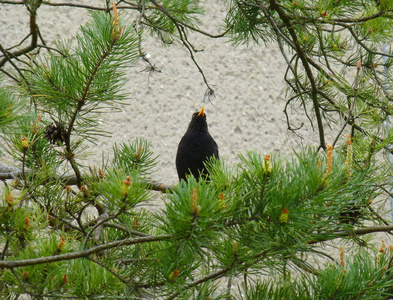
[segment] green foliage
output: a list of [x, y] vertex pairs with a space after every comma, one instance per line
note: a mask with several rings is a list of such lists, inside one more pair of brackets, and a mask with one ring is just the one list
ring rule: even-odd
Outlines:
[[[92, 12], [90, 22], [81, 27], [75, 48], [32, 58], [26, 71], [20, 70], [21, 99], [12, 97], [6, 90], [0, 90], [0, 126], [10, 158], [20, 169], [16, 180], [4, 182], [0, 200], [0, 297], [9, 298], [24, 293], [36, 298], [103, 298], [227, 299], [234, 296], [232, 279], [242, 282], [239, 295], [245, 299], [386, 299], [392, 298], [392, 251], [383, 246], [376, 252], [371, 238], [362, 235], [393, 230], [379, 214], [387, 189], [387, 166], [376, 158], [392, 141], [392, 134], [382, 132], [383, 121], [391, 114], [390, 87], [384, 86], [391, 79], [391, 71], [383, 69], [392, 65], [391, 54], [381, 55], [379, 45], [392, 31], [390, 1], [234, 1], [229, 1], [228, 14], [224, 21], [234, 43], [277, 41], [287, 62], [288, 105], [298, 102], [306, 111], [311, 107], [317, 120], [321, 147], [325, 147], [322, 119], [329, 122], [345, 121], [336, 139], [345, 146], [328, 147], [326, 153], [308, 147], [287, 157], [260, 155], [256, 150], [239, 155], [240, 162], [231, 168], [222, 160], [213, 159], [207, 163], [211, 179], [191, 177], [166, 191], [159, 207], [152, 207], [154, 182], [146, 182], [158, 162], [149, 142], [140, 138], [113, 145], [113, 161], [103, 166], [94, 166], [87, 170], [82, 163], [89, 146], [102, 131], [98, 128], [97, 114], [121, 104], [126, 96], [122, 90], [125, 68], [141, 56], [141, 33], [118, 17], [118, 12]], [[180, 40], [191, 52], [192, 46], [185, 35], [199, 23], [195, 15], [202, 12], [197, 1], [171, 1], [140, 3], [134, 7], [142, 11], [139, 22], [147, 25], [166, 42]], [[336, 260], [323, 247], [332, 243], [344, 243], [353, 249]], [[351, 135], [343, 142], [342, 133], [347, 125], [351, 126]], [[26, 4], [34, 14], [41, 3], [33, 2]], [[329, 263], [312, 265], [312, 260], [330, 258]], [[283, 49], [285, 44], [293, 50], [290, 60]], [[23, 108], [25, 98], [30, 99], [31, 106]], [[228, 286], [225, 291], [222, 287], [223, 277]], [[12, 132], [6, 127], [17, 124]], [[355, 73], [348, 76], [351, 67]]]
[[180, 1], [174, 0], [165, 0], [160, 2], [159, 9], [151, 9], [147, 11], [144, 17], [149, 27], [151, 34], [156, 34], [161, 38], [163, 45], [170, 44], [176, 41], [185, 34], [183, 23], [187, 26], [195, 26], [200, 22], [196, 15], [204, 13], [198, 1], [192, 0], [184, 0]]
[[126, 172], [138, 171], [140, 174], [149, 175], [157, 163], [158, 157], [153, 155], [150, 149], [151, 143], [140, 138], [138, 138], [132, 143], [128, 143], [115, 144], [113, 148], [114, 155], [113, 162], [113, 167], [124, 170]]
[[220, 200], [216, 192], [204, 181], [197, 183], [194, 178], [190, 178], [187, 183], [181, 182], [168, 197], [170, 201], [166, 202], [166, 207], [162, 221], [165, 225], [164, 232], [169, 233], [177, 237], [186, 239], [188, 243], [192, 243], [194, 248], [197, 246], [202, 246], [207, 247], [218, 238], [216, 230], [218, 231], [222, 228], [225, 215], [220, 204]]
[[352, 257], [346, 260], [344, 265], [328, 263], [318, 276], [305, 279], [297, 279], [292, 282], [278, 278], [270, 282], [258, 280], [256, 284], [249, 288], [243, 286], [241, 294], [245, 295], [241, 299], [278, 299], [339, 299], [390, 299], [392, 291], [391, 288], [393, 281], [391, 272], [387, 269], [391, 267], [392, 252], [383, 250], [383, 252], [372, 253], [361, 250]]
[[3, 88], [0, 88], [0, 132], [11, 132], [15, 125], [15, 121], [21, 118], [20, 112], [21, 112], [23, 105], [23, 101], [15, 101], [12, 96], [10, 92]]
[[230, 1], [230, 7], [227, 15], [225, 21], [226, 27], [231, 29], [231, 33], [235, 36], [231, 39], [235, 45], [242, 43], [247, 43], [251, 40], [257, 43], [259, 39], [265, 42], [269, 41], [272, 34], [266, 25], [266, 19], [261, 17], [259, 9], [257, 5], [248, 5], [239, 1]]
[[144, 201], [146, 200], [147, 192], [145, 184], [141, 182], [139, 174], [135, 172], [131, 173], [123, 171], [109, 171], [102, 180], [92, 183], [93, 193], [101, 196], [104, 207], [108, 208], [111, 213], [117, 210], [129, 210], [140, 202]]
[[[122, 25], [117, 29], [114, 24], [111, 15], [93, 12], [91, 22], [81, 27], [81, 34], [77, 36], [78, 44], [73, 54], [60, 55], [53, 54], [36, 62], [29, 73], [27, 79], [26, 90], [32, 97], [32, 101], [38, 110], [45, 113], [45, 117], [64, 126], [66, 143], [71, 133], [79, 139], [93, 140], [92, 135], [100, 133], [97, 116], [91, 114], [104, 112], [126, 97], [120, 91], [125, 82], [123, 70], [136, 60], [138, 53], [137, 43], [138, 39], [138, 32], [133, 32], [130, 27]], [[121, 31], [120, 35], [116, 37], [116, 30]]]
[[[317, 248], [321, 243], [342, 237], [364, 246], [369, 244], [350, 233], [370, 222], [380, 222], [369, 204], [381, 195], [379, 173], [372, 158], [369, 163], [359, 156], [363, 151], [356, 144], [345, 147], [345, 151], [328, 152], [327, 156], [310, 149], [296, 153], [290, 159], [262, 157], [254, 151], [241, 156], [241, 161], [237, 167], [229, 171], [223, 162], [211, 162], [211, 179], [208, 183], [201, 177], [198, 182], [192, 177], [176, 186], [165, 198], [165, 206], [159, 214], [137, 207], [153, 197], [143, 181], [144, 175], [142, 169], [107, 169], [86, 179], [84, 186], [77, 190], [69, 187], [45, 193], [45, 187], [32, 189], [28, 186], [23, 187], [24, 194], [17, 200], [10, 201], [10, 195], [17, 190], [18, 186], [7, 189], [2, 205], [3, 232], [11, 232], [2, 236], [2, 242], [8, 244], [8, 261], [29, 261], [43, 257], [54, 259], [52, 263], [27, 264], [2, 273], [2, 280], [7, 286], [6, 293], [28, 292], [33, 295], [92, 297], [122, 294], [124, 298], [143, 294], [152, 297], [159, 295], [178, 296], [182, 299], [198, 299], [207, 295], [221, 298], [225, 295], [215, 290], [215, 280], [224, 276], [233, 277], [246, 272], [250, 276], [271, 276], [273, 272], [278, 281], [253, 285], [244, 291], [245, 299], [259, 299], [286, 297], [311, 299], [316, 295], [333, 294], [342, 299], [348, 298], [348, 289], [355, 291], [353, 278], [363, 278], [361, 293], [364, 297], [378, 293], [390, 295], [390, 252], [386, 250], [375, 264], [363, 250], [346, 262], [345, 269], [332, 263], [319, 271], [317, 277], [305, 274], [301, 266], [307, 267], [307, 255], [321, 255]], [[288, 276], [288, 266], [297, 268], [303, 276], [298, 279]], [[31, 201], [30, 207], [16, 205], [21, 201]], [[86, 210], [97, 208], [99, 219]], [[340, 275], [342, 286], [337, 287], [337, 279]], [[354, 152], [353, 166], [348, 160]], [[80, 255], [69, 260], [66, 255]], [[88, 256], [82, 251], [92, 251]], [[296, 284], [289, 284], [289, 280], [294, 280]], [[135, 148], [140, 141], [130, 146]]]

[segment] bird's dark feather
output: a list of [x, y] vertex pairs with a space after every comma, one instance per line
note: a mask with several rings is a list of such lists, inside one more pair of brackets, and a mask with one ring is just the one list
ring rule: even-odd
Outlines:
[[198, 113], [193, 113], [192, 119], [186, 132], [179, 143], [176, 159], [176, 166], [179, 178], [179, 180], [184, 179], [185, 181], [187, 175], [191, 174], [198, 179], [201, 174], [208, 177], [208, 173], [204, 165], [204, 164], [209, 158], [213, 156], [218, 159], [219, 157], [217, 144], [208, 132], [208, 128], [206, 120], [206, 114], [198, 115]]

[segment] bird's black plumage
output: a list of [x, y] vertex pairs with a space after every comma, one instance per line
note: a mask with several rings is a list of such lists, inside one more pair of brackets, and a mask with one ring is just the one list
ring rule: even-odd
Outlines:
[[204, 165], [204, 163], [211, 157], [219, 158], [218, 149], [217, 144], [208, 132], [208, 126], [206, 120], [206, 115], [204, 112], [204, 107], [202, 107], [201, 111], [194, 113], [188, 127], [186, 132], [179, 143], [176, 158], [176, 166], [179, 178], [180, 181], [182, 179], [186, 180], [186, 175], [192, 174], [197, 180], [201, 174], [208, 177], [208, 173]]

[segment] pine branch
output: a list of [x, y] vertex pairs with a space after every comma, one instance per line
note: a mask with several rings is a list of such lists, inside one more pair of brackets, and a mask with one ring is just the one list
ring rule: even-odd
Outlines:
[[324, 242], [338, 238], [355, 236], [359, 235], [363, 235], [372, 233], [381, 232], [385, 232], [390, 233], [393, 229], [393, 225], [388, 225], [386, 226], [377, 226], [362, 228], [351, 231], [339, 231], [329, 234], [329, 237], [318, 238], [318, 236], [315, 240], [311, 240], [306, 243], [310, 244], [314, 244]]
[[219, 38], [223, 37], [229, 32], [231, 28], [228, 28], [227, 30], [220, 34], [214, 35], [200, 29], [196, 27], [194, 27], [176, 18], [162, 5], [155, 0], [151, 0], [152, 3], [162, 12], [169, 18], [173, 21], [176, 26], [183, 26], [186, 28], [190, 29], [195, 32], [197, 32], [209, 37], [214, 38]]
[[148, 236], [132, 238], [116, 241], [96, 246], [89, 249], [77, 252], [62, 254], [53, 256], [41, 257], [32, 259], [28, 259], [9, 261], [0, 261], [0, 268], [8, 268], [10, 269], [18, 267], [29, 266], [40, 264], [51, 263], [60, 261], [71, 260], [79, 258], [85, 258], [95, 253], [105, 250], [127, 245], [134, 245], [144, 243], [161, 241], [173, 239], [173, 236], [168, 234], [166, 235]]
[[[22, 170], [12, 166], [5, 164], [0, 164], [0, 180], [4, 180], [17, 179], [22, 175]], [[158, 191], [164, 193], [171, 193], [173, 189], [173, 186], [162, 183], [157, 182], [148, 180], [143, 182], [148, 187], [146, 188], [151, 190]], [[62, 176], [56, 176], [49, 179], [55, 183], [59, 181], [65, 185], [77, 185], [77, 177], [74, 175], [64, 175]], [[80, 177], [82, 182], [85, 180], [83, 176]], [[26, 172], [33, 172], [30, 170], [26, 170]]]

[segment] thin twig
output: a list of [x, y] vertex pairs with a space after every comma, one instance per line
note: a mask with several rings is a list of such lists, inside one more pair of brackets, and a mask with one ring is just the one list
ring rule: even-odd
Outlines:
[[324, 129], [322, 122], [322, 118], [320, 110], [320, 106], [318, 100], [317, 88], [315, 80], [306, 55], [298, 40], [297, 34], [293, 28], [289, 18], [282, 8], [281, 5], [274, 0], [268, 0], [271, 6], [278, 14], [286, 26], [288, 31], [291, 36], [297, 52], [301, 60], [306, 73], [311, 85], [311, 98], [313, 102], [315, 115], [317, 121], [320, 141], [320, 148], [326, 149]]
[[348, 98], [348, 106], [349, 104], [348, 110], [348, 114], [346, 118], [346, 120], [336, 137], [333, 143], [333, 147], [335, 146], [342, 133], [349, 122], [352, 121], [353, 123], [353, 111], [356, 105], [357, 96], [358, 96], [359, 79], [361, 67], [361, 62], [359, 61], [357, 68], [357, 72], [356, 74], [353, 88], [354, 92], [354, 98], [351, 106]]

